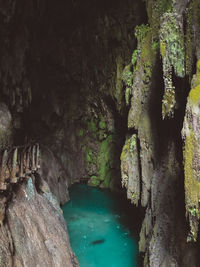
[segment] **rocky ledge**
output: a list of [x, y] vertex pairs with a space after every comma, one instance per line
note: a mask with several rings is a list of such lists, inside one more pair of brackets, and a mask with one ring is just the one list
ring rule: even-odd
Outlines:
[[40, 176], [36, 174], [21, 184], [16, 186], [6, 211], [4, 223], [0, 228], [0, 233], [1, 237], [0, 242], [0, 266], [5, 266], [9, 267], [14, 266], [18, 267], [23, 266], [39, 266], [43, 267], [50, 266], [64, 267], [65, 266], [79, 266], [75, 256], [71, 249], [69, 242], [66, 225], [59, 204], [56, 199], [52, 194], [47, 184]]

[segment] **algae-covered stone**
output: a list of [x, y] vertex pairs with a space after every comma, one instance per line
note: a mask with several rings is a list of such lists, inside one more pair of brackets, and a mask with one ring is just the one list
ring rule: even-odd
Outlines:
[[148, 103], [150, 93], [152, 73], [156, 58], [156, 51], [153, 46], [152, 38], [153, 40], [153, 33], [150, 27], [141, 27], [145, 29], [140, 31], [138, 30], [142, 36], [141, 38], [138, 37], [140, 41], [138, 44], [138, 48], [139, 52], [138, 53], [137, 64], [135, 69], [132, 88], [131, 95], [132, 95], [131, 100], [131, 105], [128, 116], [128, 127], [138, 129], [140, 121], [140, 117], [142, 113], [145, 108], [146, 103]]
[[166, 117], [173, 117], [176, 102], [175, 97], [175, 88], [173, 84], [172, 78], [173, 70], [178, 77], [184, 77], [185, 73], [185, 57], [183, 31], [183, 25], [176, 12], [166, 12], [162, 17], [161, 21], [160, 36], [160, 52], [162, 57], [163, 69], [163, 74], [165, 90], [162, 103], [162, 113], [163, 119]]
[[126, 141], [122, 151], [121, 158], [121, 166], [122, 186], [127, 188], [127, 198], [131, 200], [135, 205], [138, 205], [139, 200], [140, 196], [140, 180], [139, 163], [138, 161], [139, 157], [138, 153], [139, 153], [138, 149], [137, 140], [137, 135], [135, 134], [125, 140]]
[[98, 154], [98, 158], [97, 162], [98, 166], [98, 176], [100, 181], [103, 181], [103, 185], [106, 187], [109, 187], [112, 175], [111, 169], [114, 168], [115, 168], [115, 142], [114, 135], [109, 135], [106, 139], [102, 141]]
[[93, 118], [92, 120], [88, 122], [88, 130], [91, 134], [92, 132], [93, 137], [96, 138], [97, 136], [98, 129], [96, 123], [96, 122]]
[[191, 81], [191, 79], [193, 74], [193, 67], [195, 58], [194, 55], [194, 51], [196, 50], [196, 55], [198, 59], [200, 56], [200, 46], [200, 19], [199, 4], [199, 0], [191, 0], [189, 3], [187, 15], [187, 23], [185, 45], [186, 49], [186, 57], [185, 55], [186, 61], [186, 72], [189, 76]]
[[200, 200], [200, 138], [199, 134], [200, 130], [200, 59], [197, 63], [197, 71], [193, 78], [192, 84], [193, 88], [191, 90], [189, 94], [186, 109], [186, 113], [182, 133], [183, 139], [185, 140], [184, 155], [184, 160], [185, 182], [185, 193], [186, 211], [186, 215], [189, 220], [190, 226], [190, 233], [187, 239], [197, 241], [198, 228], [200, 216], [200, 210], [199, 206]]
[[93, 176], [89, 179], [88, 184], [90, 186], [94, 186], [95, 187], [99, 186], [101, 181], [99, 180], [97, 176]]
[[141, 26], [141, 28], [137, 28], [138, 42], [138, 50], [140, 51], [138, 55], [137, 64], [135, 71], [134, 76], [132, 91], [131, 105], [128, 116], [128, 128], [133, 128], [138, 130], [138, 141], [140, 144], [140, 151], [139, 160], [141, 167], [141, 202], [142, 206], [146, 206], [148, 202], [150, 193], [150, 188], [153, 169], [152, 161], [153, 155], [152, 136], [153, 136], [149, 110], [149, 106], [151, 94], [152, 84], [152, 76], [155, 63], [156, 59], [157, 48], [155, 48], [152, 41], [153, 37], [153, 30], [148, 26]]

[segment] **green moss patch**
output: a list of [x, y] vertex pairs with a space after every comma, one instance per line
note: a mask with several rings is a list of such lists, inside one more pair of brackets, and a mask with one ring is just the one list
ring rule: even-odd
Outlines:
[[188, 238], [188, 241], [192, 240], [195, 241], [197, 240], [198, 228], [198, 221], [200, 218], [199, 202], [200, 200], [200, 183], [196, 178], [194, 167], [195, 150], [196, 142], [194, 134], [192, 130], [190, 130], [190, 134], [186, 137], [185, 142], [185, 148], [184, 155], [185, 163], [184, 167], [185, 173], [185, 184], [186, 206], [186, 214], [188, 218], [189, 216], [190, 226], [190, 234]]
[[89, 179], [88, 184], [90, 186], [98, 187], [99, 186], [101, 182], [98, 178], [97, 176], [93, 176]]
[[96, 123], [92, 118], [92, 120], [88, 122], [88, 128], [89, 132], [93, 133], [94, 136], [95, 134], [95, 137], [98, 130], [97, 125], [96, 127]]
[[[193, 77], [192, 84], [192, 88], [189, 94], [187, 107], [186, 110], [186, 118], [185, 125], [187, 132], [185, 129], [185, 136], [184, 159], [185, 183], [186, 212], [186, 215], [189, 220], [190, 226], [190, 231], [187, 241], [196, 241], [197, 239], [199, 225], [200, 215], [200, 190], [199, 167], [199, 139], [197, 126], [199, 129], [199, 123], [198, 119], [199, 115], [197, 113], [193, 113], [194, 108], [198, 106], [200, 102], [200, 61], [198, 60], [196, 67], [196, 73]], [[194, 121], [198, 123], [193, 124]]]
[[114, 135], [110, 135], [101, 143], [98, 155], [97, 163], [98, 165], [98, 176], [100, 181], [104, 181], [105, 187], [109, 187], [109, 184], [111, 180], [111, 176], [112, 172], [111, 170], [116, 166], [114, 166], [115, 160], [115, 146]]
[[183, 30], [180, 25], [182, 24], [178, 20], [178, 15], [173, 12], [166, 12], [163, 16], [161, 21], [160, 36], [160, 53], [162, 57], [163, 67], [163, 74], [165, 89], [163, 100], [162, 111], [163, 119], [166, 117], [173, 117], [176, 103], [175, 98], [175, 93], [172, 92], [176, 89], [173, 85], [172, 76], [173, 70], [178, 77], [185, 77], [185, 54], [184, 39]]
[[99, 129], [104, 130], [106, 129], [106, 123], [104, 118], [101, 114], [99, 122]]
[[195, 29], [200, 29], [200, 19], [199, 4], [199, 0], [194, 0], [190, 1], [187, 14], [186, 36], [185, 40], [186, 52], [186, 72], [190, 77], [191, 80], [192, 74], [194, 57], [193, 56], [195, 47], [195, 43], [199, 43], [200, 39], [199, 33], [195, 31], [197, 30]]
[[194, 75], [193, 84], [194, 88], [191, 89], [189, 95], [189, 100], [192, 102], [190, 103], [195, 105], [199, 103], [200, 99], [200, 60], [198, 60], [196, 66], [196, 75]]
[[78, 133], [78, 136], [81, 137], [85, 134], [84, 133], [83, 129], [80, 129]]
[[199, 85], [192, 89], [191, 90], [189, 95], [189, 99], [191, 100], [193, 104], [197, 104], [200, 100], [200, 83]]

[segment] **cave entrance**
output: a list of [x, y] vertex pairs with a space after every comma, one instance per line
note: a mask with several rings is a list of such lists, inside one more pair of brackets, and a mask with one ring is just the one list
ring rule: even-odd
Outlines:
[[109, 267], [113, 266], [120, 267], [134, 267], [139, 266], [138, 257], [138, 229], [139, 223], [136, 214], [136, 208], [131, 205], [123, 194], [114, 193], [107, 189], [101, 189], [88, 186], [84, 184], [76, 184], [71, 187], [69, 191], [71, 200], [63, 206], [64, 217], [67, 223], [71, 246], [78, 259], [80, 266], [87, 267], [101, 267], [99, 266]]

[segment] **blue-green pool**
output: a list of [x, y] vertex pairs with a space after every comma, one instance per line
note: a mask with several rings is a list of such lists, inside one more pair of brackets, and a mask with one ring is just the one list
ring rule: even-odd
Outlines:
[[63, 206], [63, 211], [67, 224], [72, 248], [75, 253], [76, 254], [81, 267], [134, 267], [139, 266], [137, 262], [138, 258], [138, 242], [136, 234], [136, 229], [134, 229], [134, 213], [128, 202], [120, 195], [114, 194], [107, 190], [101, 190], [97, 188], [89, 187], [83, 184], [75, 184], [70, 189], [70, 202]]

